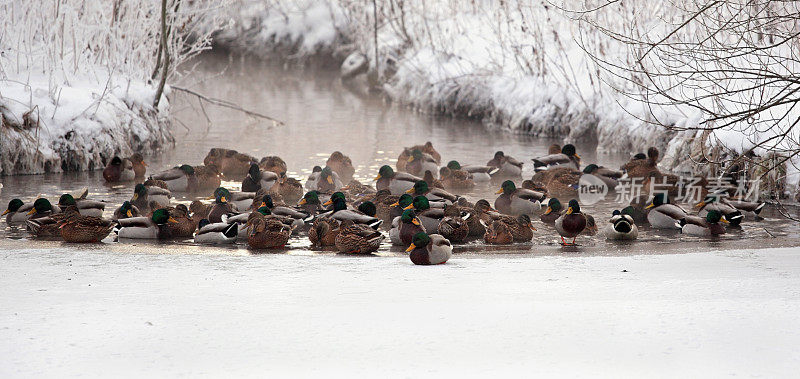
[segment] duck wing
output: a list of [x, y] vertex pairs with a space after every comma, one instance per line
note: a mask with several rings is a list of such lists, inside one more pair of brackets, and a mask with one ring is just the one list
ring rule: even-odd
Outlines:
[[541, 201], [547, 197], [544, 193], [536, 191], [526, 189], [522, 189], [518, 188], [514, 195], [522, 199], [530, 201]]
[[569, 163], [570, 159], [568, 155], [561, 153], [556, 154], [552, 154], [532, 159], [536, 167], [553, 165], [563, 163]]
[[352, 221], [355, 223], [364, 224], [368, 225], [374, 229], [376, 229], [380, 226], [383, 221], [377, 218], [369, 216], [357, 211], [348, 209], [335, 212], [329, 217], [341, 221]]
[[178, 168], [173, 168], [155, 174], [150, 177], [153, 179], [167, 181], [175, 180], [185, 176], [185, 173]]
[[134, 217], [122, 219], [117, 220], [117, 224], [121, 227], [150, 227], [152, 224], [152, 220], [148, 217], [139, 216], [141, 217]]
[[423, 180], [423, 179], [417, 176], [410, 174], [406, 172], [396, 172], [392, 179], [403, 181], [411, 182], [412, 184], [417, 182]]

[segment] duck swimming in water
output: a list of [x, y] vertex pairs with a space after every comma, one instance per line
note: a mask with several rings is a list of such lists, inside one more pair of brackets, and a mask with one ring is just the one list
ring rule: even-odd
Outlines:
[[532, 159], [534, 163], [535, 170], [542, 170], [560, 167], [568, 167], [575, 170], [580, 170], [580, 157], [576, 152], [575, 146], [571, 144], [566, 144], [562, 149], [560, 153], [556, 154], [552, 154]]
[[487, 162], [486, 166], [493, 167], [499, 169], [494, 174], [495, 176], [503, 178], [506, 177], [521, 177], [522, 171], [523, 163], [512, 157], [507, 155], [502, 151], [497, 151], [492, 159]]

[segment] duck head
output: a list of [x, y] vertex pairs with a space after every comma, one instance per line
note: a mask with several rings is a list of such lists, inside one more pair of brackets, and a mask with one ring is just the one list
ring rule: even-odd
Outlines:
[[138, 200], [139, 197], [145, 197], [147, 194], [147, 188], [141, 183], [136, 184], [136, 185], [134, 189], [134, 193], [132, 199], [134, 201]]
[[185, 175], [189, 176], [190, 175], [194, 175], [195, 171], [193, 167], [189, 165], [185, 164], [179, 167], [180, 171], [182, 171]]
[[647, 151], [647, 156], [650, 160], [655, 161], [657, 161], [659, 157], [660, 154], [658, 149], [654, 147], [650, 147]]
[[424, 194], [428, 192], [429, 188], [427, 182], [423, 180], [422, 180], [415, 182], [414, 186], [410, 189], [406, 191], [406, 193], [413, 194]]
[[346, 203], [346, 199], [345, 195], [341, 192], [336, 192], [332, 194], [330, 199], [323, 204], [324, 206], [328, 206], [332, 204], [335, 204], [336, 200], [341, 200], [341, 201]]
[[16, 198], [10, 201], [7, 208], [2, 214], [2, 215], [6, 215], [6, 214], [18, 211], [20, 207], [22, 207], [24, 204], [20, 199]]
[[261, 172], [260, 168], [257, 163], [251, 162], [250, 166], [248, 170], [248, 174], [254, 181], [258, 181], [260, 180], [262, 175]]
[[271, 215], [271, 211], [268, 207], [264, 206], [262, 206], [258, 208], [257, 211], [258, 212], [265, 216], [270, 215]]
[[448, 163], [446, 167], [451, 170], [459, 170], [461, 169], [461, 165], [457, 161], [453, 160], [449, 162]]
[[557, 198], [551, 198], [548, 202], [548, 206], [544, 213], [545, 214], [549, 214], [553, 212], [560, 212], [562, 208], [562, 204], [560, 202]]
[[496, 210], [492, 207], [491, 206], [487, 200], [483, 199], [476, 201], [475, 208], [474, 206], [475, 210], [482, 214], [491, 211], [496, 212]]
[[494, 154], [494, 158], [496, 159], [500, 159], [504, 158], [504, 152], [502, 151], [498, 151]]
[[575, 214], [579, 214], [581, 211], [580, 206], [577, 200], [575, 199], [571, 199], [568, 204], [568, 206], [566, 212], [567, 215], [575, 213]]
[[320, 178], [328, 183], [328, 184], [333, 185], [334, 183], [333, 172], [331, 168], [327, 166], [321, 170]]
[[538, 230], [532, 225], [532, 222], [529, 216], [525, 214], [522, 215], [518, 216], [517, 219], [518, 224], [524, 227], [527, 227], [534, 231]]
[[177, 223], [177, 221], [170, 216], [168, 210], [164, 208], [162, 208], [154, 211], [150, 219], [157, 225], [163, 225], [168, 222], [173, 223]]
[[110, 165], [115, 166], [119, 166], [122, 164], [122, 160], [120, 157], [116, 156], [114, 156], [110, 162]]
[[667, 195], [668, 194], [661, 192], [663, 193], [657, 193], [654, 197], [652, 201], [652, 203], [645, 207], [645, 209], [649, 209], [651, 208], [661, 206], [659, 205], [669, 204], [669, 199]]
[[202, 229], [205, 225], [206, 226], [210, 224], [210, 222], [209, 220], [204, 218], [205, 219], [201, 219], [198, 224], [198, 229]]
[[393, 178], [395, 173], [394, 174], [394, 170], [388, 165], [384, 165], [380, 167], [379, 172], [377, 176], [374, 180], [378, 180], [384, 177], [389, 178]]
[[412, 203], [404, 208], [405, 210], [414, 209], [417, 211], [423, 211], [431, 208], [430, 207], [429, 200], [424, 196], [416, 196], [415, 198], [414, 196]]
[[35, 213], [43, 213], [48, 212], [53, 210], [52, 205], [46, 198], [40, 198], [35, 200], [33, 207], [28, 213], [29, 216]]
[[73, 196], [69, 194], [62, 194], [59, 199], [58, 204], [60, 206], [65, 207], [71, 205], [76, 205], [76, 202]]
[[128, 201], [124, 201], [120, 208], [121, 212], [127, 216], [128, 217], [133, 217], [132, 210], [132, 204]]
[[411, 195], [407, 194], [402, 194], [404, 195], [401, 195], [398, 201], [390, 205], [392, 207], [399, 206], [403, 208], [404, 209], [410, 205], [411, 205], [413, 201], [413, 197]]
[[423, 157], [422, 151], [421, 151], [418, 149], [414, 149], [411, 154], [411, 155], [408, 160], [408, 163], [412, 162], [416, 160], [421, 160]]
[[592, 174], [599, 169], [599, 166], [595, 164], [589, 164], [583, 169], [583, 173], [588, 174]]
[[223, 187], [219, 187], [214, 191], [215, 201], [218, 204], [223, 204], [228, 202], [228, 200], [231, 196], [231, 195], [230, 191]]
[[725, 224], [729, 224], [729, 221], [724, 218], [723, 218], [721, 213], [715, 210], [712, 210], [707, 213], [705, 218], [708, 223], [711, 224], [715, 224], [721, 222]]
[[512, 194], [517, 190], [516, 186], [513, 181], [509, 180], [507, 180], [502, 183], [501, 188], [495, 193], [498, 194]]
[[298, 205], [311, 204], [320, 204], [320, 201], [318, 197], [318, 193], [315, 191], [308, 191], [304, 196], [299, 202]]
[[371, 217], [375, 217], [377, 209], [373, 202], [367, 201], [362, 203], [358, 206], [358, 210], [363, 213]]
[[[274, 206], [273, 200], [271, 196], [267, 194], [262, 197], [259, 207], [266, 207], [270, 209], [272, 209]], [[317, 198], [317, 202], [319, 202], [318, 200]]]
[[415, 212], [413, 211], [415, 210], [408, 209], [403, 212], [401, 216], [401, 222], [406, 223], [406, 224], [411, 223], [418, 226], [422, 224], [421, 223], [417, 217]]
[[410, 252], [414, 250], [419, 247], [420, 248], [424, 248], [428, 246], [431, 242], [430, 237], [424, 232], [420, 232], [415, 234], [412, 241], [411, 245], [406, 249], [406, 252]]

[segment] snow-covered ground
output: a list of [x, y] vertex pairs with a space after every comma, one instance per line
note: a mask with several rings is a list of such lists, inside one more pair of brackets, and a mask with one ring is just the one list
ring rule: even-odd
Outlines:
[[527, 255], [506, 257], [459, 254], [443, 266], [417, 267], [404, 257], [348, 257], [332, 255], [232, 254], [213, 255], [181, 246], [166, 250], [150, 245], [132, 245], [127, 253], [98, 246], [0, 250], [0, 377], [118, 376], [176, 376], [361, 375], [401, 377], [481, 376], [514, 374], [581, 377], [793, 377], [800, 368], [800, 250], [795, 248], [613, 257]]

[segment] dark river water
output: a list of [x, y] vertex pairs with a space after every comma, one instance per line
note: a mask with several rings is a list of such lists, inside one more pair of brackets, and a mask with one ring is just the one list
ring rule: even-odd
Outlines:
[[[278, 155], [287, 162], [289, 175], [305, 180], [313, 165], [323, 165], [330, 153], [339, 150], [350, 156], [356, 168], [356, 179], [369, 183], [381, 165], [394, 165], [403, 147], [431, 141], [442, 156], [444, 162], [455, 159], [464, 164], [485, 164], [498, 149], [528, 163], [532, 157], [546, 154], [548, 145], [564, 141], [516, 135], [488, 129], [478, 121], [440, 117], [418, 113], [404, 107], [387, 104], [380, 95], [369, 95], [350, 90], [341, 83], [335, 72], [304, 72], [249, 58], [219, 54], [208, 54], [201, 57], [197, 70], [182, 85], [212, 97], [221, 98], [284, 121], [282, 126], [249, 117], [235, 111], [205, 104], [209, 122], [195, 99], [173, 92], [171, 99], [175, 145], [146, 158], [149, 163], [148, 174], [180, 164], [200, 164], [211, 147], [227, 147], [256, 156]], [[578, 238], [579, 247], [562, 248], [555, 230], [536, 222], [538, 230], [532, 243], [503, 246], [485, 246], [478, 241], [456, 247], [456, 252], [465, 254], [579, 254], [614, 255], [696, 251], [719, 249], [800, 245], [797, 224], [783, 219], [772, 209], [766, 209], [767, 220], [758, 222], [746, 221], [741, 229], [731, 230], [721, 238], [709, 239], [685, 236], [675, 232], [640, 230], [640, 240], [630, 243], [607, 242], [600, 236]], [[100, 172], [90, 172], [4, 177], [0, 178], [4, 186], [0, 199], [3, 209], [14, 196], [28, 203], [41, 194], [55, 200], [62, 193], [88, 186], [91, 198], [107, 200], [106, 216], [110, 217], [114, 209], [132, 195], [132, 185], [106, 186]], [[165, 244], [173, 245], [172, 252], [216, 252], [226, 254], [250, 254], [245, 246], [200, 248], [187, 241], [137, 242], [139, 248], [161, 253]], [[4, 221], [0, 226], [0, 248], [12, 248], [61, 245], [57, 242], [28, 241], [26, 231], [6, 226]], [[577, 144], [584, 164], [594, 163], [619, 168], [634, 152], [596, 155], [596, 146]], [[603, 225], [619, 203], [608, 201], [582, 207]], [[289, 254], [332, 254], [311, 251], [305, 235], [290, 239]], [[494, 201], [496, 188], [487, 185], [478, 187], [466, 196], [472, 201], [482, 198]], [[126, 250], [128, 245], [114, 242], [113, 235], [91, 249]], [[402, 250], [391, 246], [386, 244], [377, 255], [403, 254]], [[530, 178], [533, 166], [527, 163], [523, 178]], [[178, 201], [188, 203], [193, 199], [177, 197]], [[228, 182], [226, 186], [236, 188], [240, 183]]]

